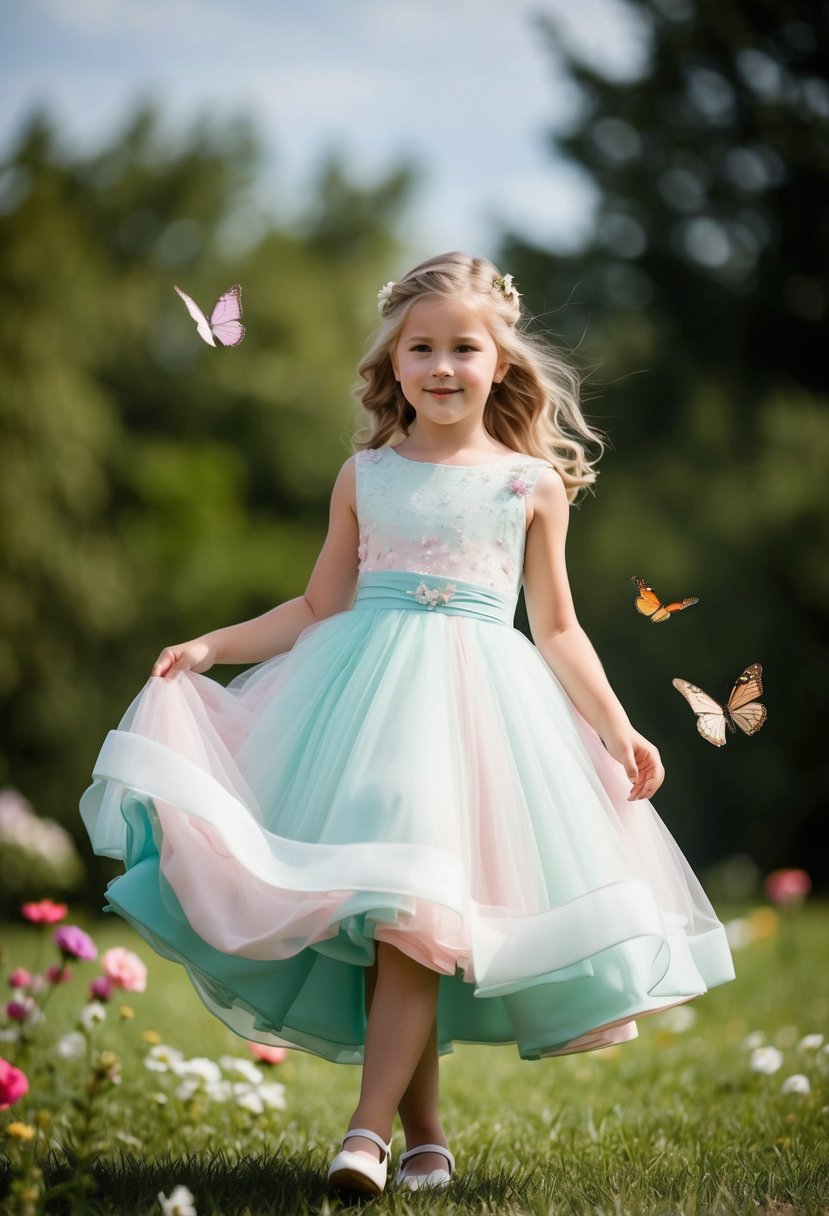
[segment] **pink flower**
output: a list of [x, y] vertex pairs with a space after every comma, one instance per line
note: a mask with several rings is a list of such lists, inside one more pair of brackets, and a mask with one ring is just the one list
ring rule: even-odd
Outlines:
[[282, 1063], [286, 1056], [286, 1049], [281, 1047], [267, 1045], [249, 1041], [248, 1045], [250, 1050], [255, 1057], [265, 1064], [270, 1065], [276, 1065]]
[[77, 926], [65, 925], [57, 929], [52, 939], [61, 951], [65, 958], [76, 958], [82, 961], [93, 961], [97, 955], [97, 948], [91, 938]]
[[520, 478], [515, 478], [509, 484], [509, 488], [512, 492], [520, 497], [527, 497], [532, 491], [532, 486], [526, 481]]
[[36, 902], [29, 902], [22, 905], [21, 912], [23, 917], [33, 923], [55, 924], [64, 919], [68, 911], [67, 904], [57, 903], [49, 899], [43, 899]]
[[125, 948], [115, 947], [106, 951], [102, 958], [102, 965], [105, 975], [113, 985], [131, 992], [141, 992], [146, 989], [147, 977], [147, 968], [140, 958], [132, 952]]
[[93, 980], [89, 985], [90, 994], [93, 999], [105, 1002], [111, 998], [114, 986], [111, 980], [105, 974]]
[[29, 1091], [29, 1083], [25, 1074], [4, 1059], [0, 1058], [0, 1110], [8, 1109]]
[[65, 964], [52, 964], [47, 968], [45, 977], [48, 982], [53, 985], [70, 982], [72, 975], [71, 969]]
[[786, 868], [773, 871], [767, 876], [764, 883], [764, 890], [770, 901], [780, 906], [787, 907], [802, 903], [812, 886], [811, 878], [805, 870], [794, 868]]
[[33, 976], [24, 968], [18, 967], [11, 972], [8, 978], [8, 984], [13, 989], [20, 989], [31, 987]]
[[36, 1003], [31, 996], [8, 1002], [5, 1008], [6, 1014], [9, 1020], [23, 1023], [29, 1020], [36, 1008]]

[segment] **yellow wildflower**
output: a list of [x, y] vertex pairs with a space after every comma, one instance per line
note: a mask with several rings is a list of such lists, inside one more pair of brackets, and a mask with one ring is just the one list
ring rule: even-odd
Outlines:
[[27, 1123], [18, 1121], [8, 1124], [5, 1130], [6, 1135], [21, 1141], [30, 1141], [36, 1136], [36, 1129]]

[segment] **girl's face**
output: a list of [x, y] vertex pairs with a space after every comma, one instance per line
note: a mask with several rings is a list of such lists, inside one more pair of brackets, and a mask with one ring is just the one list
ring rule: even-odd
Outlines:
[[481, 417], [493, 384], [501, 381], [509, 366], [501, 359], [495, 342], [469, 297], [426, 296], [419, 300], [411, 307], [391, 356], [393, 370], [405, 397], [420, 418], [442, 425], [449, 425], [477, 416]]

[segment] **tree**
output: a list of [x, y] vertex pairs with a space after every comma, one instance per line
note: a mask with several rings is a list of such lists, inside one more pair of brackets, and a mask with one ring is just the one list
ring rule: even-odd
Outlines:
[[[397, 249], [393, 232], [412, 177], [401, 167], [375, 186], [360, 187], [333, 161], [323, 165], [304, 227], [291, 230], [257, 211], [251, 197], [260, 162], [256, 141], [244, 122], [216, 130], [199, 124], [178, 147], [165, 146], [153, 113], [143, 111], [112, 142], [91, 157], [62, 156], [55, 126], [46, 116], [34, 116], [0, 171], [0, 537], [0, 782], [18, 786], [41, 811], [78, 828], [77, 803], [106, 730], [115, 725], [162, 645], [256, 613], [301, 591], [326, 527], [328, 493], [338, 466], [350, 452], [349, 392], [365, 333], [374, 321], [374, 293]], [[243, 284], [247, 337], [238, 350], [211, 350], [201, 342], [171, 286], [177, 281], [205, 305], [235, 280]]]
[[[809, 849], [829, 793], [829, 772], [815, 722], [825, 717], [829, 659], [825, 650], [829, 527], [829, 418], [824, 336], [828, 297], [829, 84], [824, 51], [829, 5], [750, 0], [627, 0], [650, 45], [647, 66], [637, 79], [610, 79], [567, 49], [552, 17], [540, 23], [552, 51], [567, 66], [581, 102], [570, 128], [554, 133], [552, 144], [589, 174], [599, 190], [595, 226], [584, 248], [568, 255], [535, 248], [511, 234], [500, 256], [539, 314], [573, 296], [556, 320], [592, 372], [587, 383], [594, 413], [604, 415], [614, 445], [599, 484], [599, 506], [586, 505], [573, 524], [574, 579], [585, 620], [634, 718], [660, 741], [670, 774], [664, 801], [688, 851], [703, 861], [744, 849], [763, 867], [799, 857], [827, 876], [827, 862]], [[766, 670], [769, 720], [762, 736], [734, 740], [721, 754], [703, 744], [668, 680], [678, 674], [722, 695], [744, 664], [761, 660]], [[666, 595], [698, 594], [702, 603], [669, 625], [653, 627], [632, 615], [630, 574], [646, 575]]]

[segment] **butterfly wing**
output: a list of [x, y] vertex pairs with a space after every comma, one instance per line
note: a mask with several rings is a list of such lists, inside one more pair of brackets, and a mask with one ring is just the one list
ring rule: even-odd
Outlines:
[[668, 619], [663, 615], [659, 615], [662, 606], [659, 598], [652, 587], [641, 577], [633, 576], [632, 579], [639, 593], [635, 601], [635, 608], [642, 614], [655, 620]]
[[644, 579], [634, 576], [632, 580], [636, 586], [639, 593], [635, 601], [635, 606], [640, 613], [649, 617], [653, 623], [660, 623], [669, 619], [673, 613], [681, 611], [694, 604], [698, 603], [698, 597], [688, 597], [680, 601], [663, 604], [654, 590]]
[[224, 346], [232, 347], [238, 345], [244, 337], [245, 329], [240, 320], [242, 315], [241, 296], [241, 286], [237, 284], [221, 295], [214, 306], [209, 322], [212, 332]]
[[697, 728], [702, 737], [715, 746], [720, 747], [726, 743], [726, 718], [723, 708], [711, 697], [701, 689], [687, 681], [676, 678], [671, 681], [674, 687], [683, 695], [697, 718]]
[[751, 735], [760, 730], [767, 718], [767, 709], [756, 700], [763, 694], [762, 675], [762, 666], [756, 663], [746, 668], [736, 680], [729, 697], [726, 708], [731, 719], [744, 733]]
[[213, 337], [208, 319], [191, 297], [181, 290], [178, 286], [174, 285], [174, 289], [183, 301], [191, 317], [196, 323], [198, 332], [201, 338], [207, 343], [215, 347], [216, 344]]
[[751, 701], [758, 699], [763, 694], [762, 675], [762, 668], [760, 664], [755, 663], [746, 668], [736, 680], [728, 699], [727, 706], [732, 712]]
[[758, 702], [753, 702], [736, 710], [730, 711], [731, 720], [745, 733], [749, 735], [757, 733], [766, 721], [767, 715], [767, 708]]
[[699, 602], [698, 597], [687, 597], [680, 601], [664, 605], [663, 608], [666, 613], [671, 614], [675, 612], [682, 611], [691, 606]]

